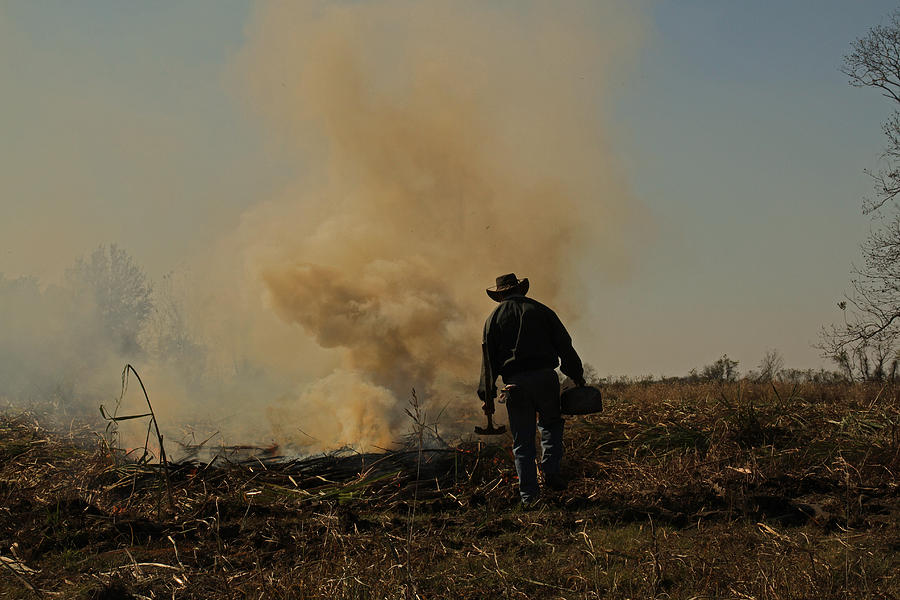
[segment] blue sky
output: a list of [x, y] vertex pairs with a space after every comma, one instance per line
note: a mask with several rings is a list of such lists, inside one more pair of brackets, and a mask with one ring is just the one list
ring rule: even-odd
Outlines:
[[[825, 366], [812, 345], [821, 326], [840, 316], [836, 308], [869, 225], [859, 206], [872, 187], [862, 169], [876, 167], [883, 142], [880, 126], [893, 107], [873, 91], [850, 88], [838, 68], [851, 43], [898, 6], [884, 1], [725, 2], [711, 1], [646, 2], [646, 34], [639, 55], [617, 74], [608, 121], [618, 160], [637, 197], [648, 207], [655, 234], [637, 253], [630, 275], [619, 283], [595, 285], [586, 358], [602, 373], [680, 374], [727, 354], [753, 368], [768, 348], [780, 349], [791, 367]], [[296, 169], [269, 144], [228, 71], [242, 44], [250, 8], [245, 2], [34, 2], [23, 0], [0, 5], [0, 232], [0, 274], [33, 274], [51, 281], [72, 261], [103, 242], [119, 242], [157, 277], [237, 225], [244, 209], [277, 193]]]
[[652, 24], [645, 49], [619, 96], [613, 120], [621, 159], [637, 196], [648, 204], [658, 227], [658, 236], [644, 251], [632, 280], [620, 288], [600, 293], [608, 315], [633, 314], [625, 327], [619, 318], [609, 318], [605, 331], [621, 348], [621, 370], [634, 373], [642, 353], [647, 357], [647, 373], [675, 373], [710, 362], [723, 353], [739, 359], [744, 370], [756, 365], [767, 347], [781, 350], [790, 366], [815, 367], [824, 364], [812, 346], [821, 325], [839, 317], [835, 304], [848, 284], [851, 262], [859, 262], [858, 246], [869, 228], [860, 212], [860, 201], [872, 189], [863, 169], [876, 166], [882, 142], [880, 126], [893, 107], [872, 91], [850, 88], [839, 68], [851, 41], [879, 22], [897, 5], [889, 2], [664, 2], [651, 6]]

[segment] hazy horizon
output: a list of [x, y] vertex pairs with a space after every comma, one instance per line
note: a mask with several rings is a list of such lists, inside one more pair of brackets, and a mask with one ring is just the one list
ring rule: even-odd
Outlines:
[[[179, 327], [204, 346], [202, 368], [236, 377], [230, 402], [239, 407], [251, 388], [266, 398], [258, 428], [288, 420], [338, 394], [361, 398], [356, 429], [334, 434], [376, 440], [391, 420], [362, 415], [370, 406], [397, 406], [405, 390], [416, 385], [460, 407], [460, 420], [477, 404], [467, 386], [477, 378], [478, 327], [493, 305], [483, 292], [504, 271], [531, 278], [532, 295], [559, 310], [583, 359], [601, 375], [684, 375], [727, 354], [745, 373], [776, 348], [792, 368], [834, 368], [813, 346], [821, 327], [841, 318], [837, 307], [869, 225], [859, 206], [872, 187], [863, 169], [877, 167], [890, 105], [869, 90], [852, 89], [838, 69], [851, 43], [896, 8], [891, 2], [817, 4], [815, 13], [793, 4], [724, 5], [710, 1], [678, 4], [569, 2], [549, 8], [539, 4], [387, 2], [139, 4], [10, 2], [0, 7], [0, 74], [4, 83], [0, 172], [2, 182], [0, 276], [35, 276], [43, 286], [64, 285], [67, 269], [102, 245], [116, 244], [130, 255], [171, 305], [157, 327]], [[177, 406], [189, 383], [159, 359], [149, 367]], [[17, 341], [53, 335], [16, 330]]]

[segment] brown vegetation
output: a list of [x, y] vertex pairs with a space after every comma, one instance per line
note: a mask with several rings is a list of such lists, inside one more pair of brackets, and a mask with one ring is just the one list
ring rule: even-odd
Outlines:
[[516, 506], [515, 474], [506, 439], [496, 446], [475, 442], [419, 453], [416, 447], [379, 456], [339, 455], [299, 461], [259, 457], [210, 465], [187, 461], [170, 465], [171, 503], [157, 466], [128, 463], [115, 456], [86, 429], [50, 435], [29, 414], [0, 420], [0, 597], [132, 598], [137, 597], [226, 598], [485, 598], [885, 598], [900, 597], [900, 431], [899, 388], [881, 384], [667, 383], [609, 385], [605, 414], [569, 419], [567, 434], [568, 491], [548, 494], [539, 509], [524, 511]]

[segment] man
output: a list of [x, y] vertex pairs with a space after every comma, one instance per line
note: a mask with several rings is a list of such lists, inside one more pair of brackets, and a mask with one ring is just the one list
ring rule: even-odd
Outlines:
[[483, 338], [484, 348], [479, 396], [485, 403], [485, 413], [493, 413], [492, 400], [496, 392], [495, 383], [498, 374], [505, 384], [500, 399], [506, 402], [522, 502], [528, 506], [539, 498], [536, 464], [535, 431], [536, 414], [542, 442], [541, 468], [546, 486], [557, 490], [565, 488], [565, 482], [560, 473], [560, 463], [563, 453], [563, 420], [560, 414], [560, 395], [559, 380], [555, 370], [557, 366], [579, 386], [585, 385], [582, 363], [563, 324], [552, 309], [526, 296], [529, 286], [528, 278], [519, 279], [512, 273], [496, 278], [496, 287], [486, 290], [489, 297], [500, 303], [485, 322]]

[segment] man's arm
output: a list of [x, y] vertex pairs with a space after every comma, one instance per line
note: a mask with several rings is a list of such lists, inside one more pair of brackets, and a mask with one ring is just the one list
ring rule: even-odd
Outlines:
[[480, 381], [477, 393], [480, 399], [485, 402], [493, 398], [496, 392], [495, 385], [496, 375], [491, 362], [488, 339], [489, 336], [490, 316], [484, 326], [482, 346], [482, 361]]
[[585, 385], [583, 366], [580, 358], [572, 345], [571, 337], [555, 312], [548, 308], [551, 317], [552, 337], [555, 349], [561, 361], [560, 370], [574, 381], [576, 385], [583, 386]]
[[[491, 366], [487, 343], [482, 343], [482, 372], [481, 379], [478, 391], [478, 395], [485, 404], [486, 410], [492, 406], [496, 393], [496, 377], [493, 373]], [[487, 412], [493, 412], [492, 409]]]

